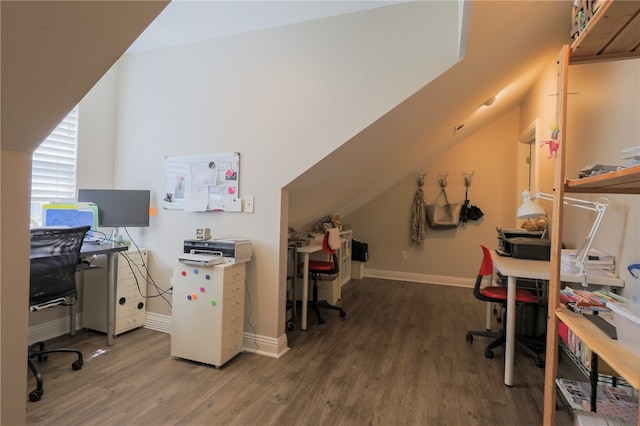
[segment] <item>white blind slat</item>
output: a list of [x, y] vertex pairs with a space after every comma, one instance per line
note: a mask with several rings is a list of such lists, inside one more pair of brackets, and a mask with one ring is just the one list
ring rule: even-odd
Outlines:
[[75, 200], [76, 184], [77, 142], [78, 118], [78, 107], [76, 106], [62, 121], [51, 134], [40, 145], [33, 154], [32, 165], [32, 180], [31, 197], [32, 203], [60, 200]]

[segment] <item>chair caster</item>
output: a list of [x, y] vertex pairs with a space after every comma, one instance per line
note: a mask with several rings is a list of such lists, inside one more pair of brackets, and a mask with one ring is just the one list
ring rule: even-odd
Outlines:
[[295, 327], [294, 323], [292, 321], [288, 321], [286, 325], [287, 330], [289, 331], [293, 331]]
[[48, 355], [46, 354], [42, 355], [39, 355], [37, 356], [38, 362], [43, 362], [48, 360]]
[[339, 312], [340, 317], [344, 317], [342, 318], [346, 317], [346, 312], [344, 310], [340, 310], [340, 314]]
[[485, 352], [485, 357], [489, 359], [493, 359], [494, 358], [494, 354], [492, 350], [488, 349], [486, 349]]
[[473, 343], [473, 335], [471, 333], [467, 333], [465, 339], [468, 343]]
[[40, 400], [42, 396], [43, 392], [44, 391], [39, 390], [35, 390], [29, 393], [29, 397], [30, 401], [35, 402]]
[[539, 358], [535, 358], [534, 362], [537, 367], [542, 368], [545, 366], [545, 362], [541, 359]]
[[72, 363], [72, 369], [76, 371], [81, 369], [83, 365], [83, 360], [78, 360]]

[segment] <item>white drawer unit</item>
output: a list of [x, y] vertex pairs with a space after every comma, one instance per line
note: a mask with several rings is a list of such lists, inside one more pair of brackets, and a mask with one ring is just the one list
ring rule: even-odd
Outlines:
[[[119, 255], [118, 262], [116, 296], [115, 335], [140, 327], [144, 326], [146, 318], [147, 257], [148, 253], [146, 249], [139, 250], [128, 250]], [[83, 327], [102, 332], [107, 332], [106, 312], [107, 308], [107, 296], [106, 285], [101, 284], [96, 278], [100, 275], [99, 271], [85, 273], [83, 293], [83, 313], [82, 317]], [[92, 263], [107, 267], [101, 264], [101, 259]]]
[[212, 266], [197, 266], [177, 262], [174, 267], [173, 276], [171, 351], [172, 356], [213, 365], [219, 367], [241, 352], [243, 348], [245, 285], [246, 264], [220, 264]]

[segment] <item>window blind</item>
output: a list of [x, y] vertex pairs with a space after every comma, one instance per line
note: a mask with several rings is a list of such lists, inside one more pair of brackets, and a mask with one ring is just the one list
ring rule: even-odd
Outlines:
[[76, 106], [62, 121], [56, 128], [34, 152], [32, 160], [32, 177], [31, 202], [43, 201], [64, 200], [75, 200], [76, 182], [77, 139], [78, 129], [78, 106]]

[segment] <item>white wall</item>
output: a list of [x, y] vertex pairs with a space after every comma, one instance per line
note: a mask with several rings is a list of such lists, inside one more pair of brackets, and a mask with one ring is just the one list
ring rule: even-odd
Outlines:
[[[555, 94], [557, 86], [557, 65], [551, 61], [519, 109], [510, 112], [435, 158], [430, 158], [414, 172], [429, 172], [425, 184], [425, 199], [430, 202], [437, 192], [435, 173], [450, 172], [448, 192], [452, 202], [460, 199], [463, 193], [461, 172], [476, 170], [470, 193], [471, 202], [481, 207], [486, 214], [482, 221], [457, 230], [435, 231], [428, 229], [424, 251], [409, 244], [410, 207], [416, 187], [415, 173], [409, 175], [397, 185], [343, 219], [352, 226], [354, 238], [369, 243], [370, 258], [364, 274], [409, 280], [466, 285], [476, 275], [480, 259], [479, 244], [494, 248], [496, 244], [495, 226], [513, 227], [519, 224], [515, 216], [527, 166], [522, 155], [522, 147], [517, 141], [521, 132], [536, 119], [539, 124], [538, 144], [532, 148], [538, 167], [534, 172], [534, 183], [540, 184], [543, 191], [553, 192], [554, 159], [549, 159], [548, 147], [539, 143], [550, 138], [551, 126], [555, 124]], [[577, 169], [589, 164], [623, 164], [618, 157], [621, 150], [638, 144], [640, 108], [640, 59], [570, 67], [566, 167], [566, 177], [577, 177]], [[611, 204], [593, 246], [614, 254], [618, 261], [618, 274], [626, 282], [622, 294], [627, 297], [640, 296], [640, 283], [629, 274], [626, 268], [631, 259], [640, 257], [640, 197], [636, 195], [606, 195]], [[583, 210], [565, 207], [563, 242], [570, 248], [579, 247], [592, 224], [595, 215]], [[602, 195], [574, 194], [577, 198], [595, 199]], [[551, 203], [540, 202], [547, 211], [551, 213]], [[400, 253], [407, 250], [408, 260], [402, 260]]]
[[[344, 218], [345, 222], [351, 224], [354, 238], [369, 244], [369, 260], [366, 264], [366, 275], [387, 277], [426, 282], [437, 282], [472, 286], [482, 258], [480, 245], [496, 248], [496, 227], [512, 228], [516, 226], [515, 212], [517, 207], [512, 195], [517, 192], [515, 159], [518, 146], [519, 125], [517, 108], [457, 144], [453, 145], [436, 157], [425, 158], [420, 166], [400, 183], [376, 199]], [[485, 215], [481, 220], [468, 222], [465, 226], [451, 230], [433, 230], [427, 227], [424, 249], [410, 241], [410, 227], [411, 207], [417, 187], [416, 172], [427, 173], [423, 189], [425, 202], [434, 203], [439, 191], [437, 175], [449, 173], [447, 190], [448, 198], [451, 203], [463, 202], [465, 191], [463, 173], [475, 172], [469, 191], [470, 202], [481, 208]], [[401, 259], [401, 251], [407, 251], [407, 260]]]
[[[569, 76], [568, 116], [566, 166], [566, 177], [576, 177], [579, 169], [590, 164], [606, 164], [619, 165], [626, 161], [618, 159], [622, 149], [639, 145], [640, 139], [640, 59], [606, 63], [571, 66]], [[634, 294], [640, 297], [640, 280], [633, 278], [626, 269], [632, 258], [640, 259], [640, 196], [636, 195], [579, 194], [576, 198], [595, 199], [603, 196], [610, 200], [610, 206], [602, 221], [600, 229], [592, 246], [616, 255], [620, 277], [626, 281], [623, 295], [630, 297]], [[574, 208], [565, 208], [564, 224], [566, 237], [564, 241], [568, 246], [579, 247], [593, 221], [594, 215]]]
[[[446, 24], [445, 16], [457, 17], [457, 5], [439, 1], [439, 7], [452, 13], [436, 15], [425, 13], [425, 5], [417, 2], [292, 26], [150, 52], [125, 55], [102, 91], [107, 106], [112, 102], [111, 93], [117, 93], [113, 186], [119, 188], [147, 188], [152, 190], [152, 204], [159, 210], [148, 229], [130, 229], [140, 246], [150, 249], [151, 275], [159, 286], [168, 288], [173, 263], [182, 249], [182, 241], [192, 236], [196, 227], [210, 227], [215, 237], [251, 238], [255, 255], [248, 268], [250, 316], [247, 328], [268, 339], [280, 339], [284, 334], [284, 254], [285, 243], [288, 200], [280, 195], [282, 188], [299, 174], [413, 93], [457, 60], [457, 28]], [[255, 213], [196, 213], [162, 210], [164, 156], [240, 152], [240, 195], [255, 195]], [[85, 174], [80, 184], [109, 185], [109, 170], [98, 170], [97, 175]], [[148, 302], [149, 311], [170, 315], [170, 307], [159, 298]], [[425, 40], [432, 40], [438, 48], [431, 56], [423, 55]], [[84, 139], [81, 143], [91, 144], [111, 138], [108, 134], [96, 139]], [[314, 200], [323, 213], [323, 200]], [[93, 111], [101, 112], [97, 103]]]

